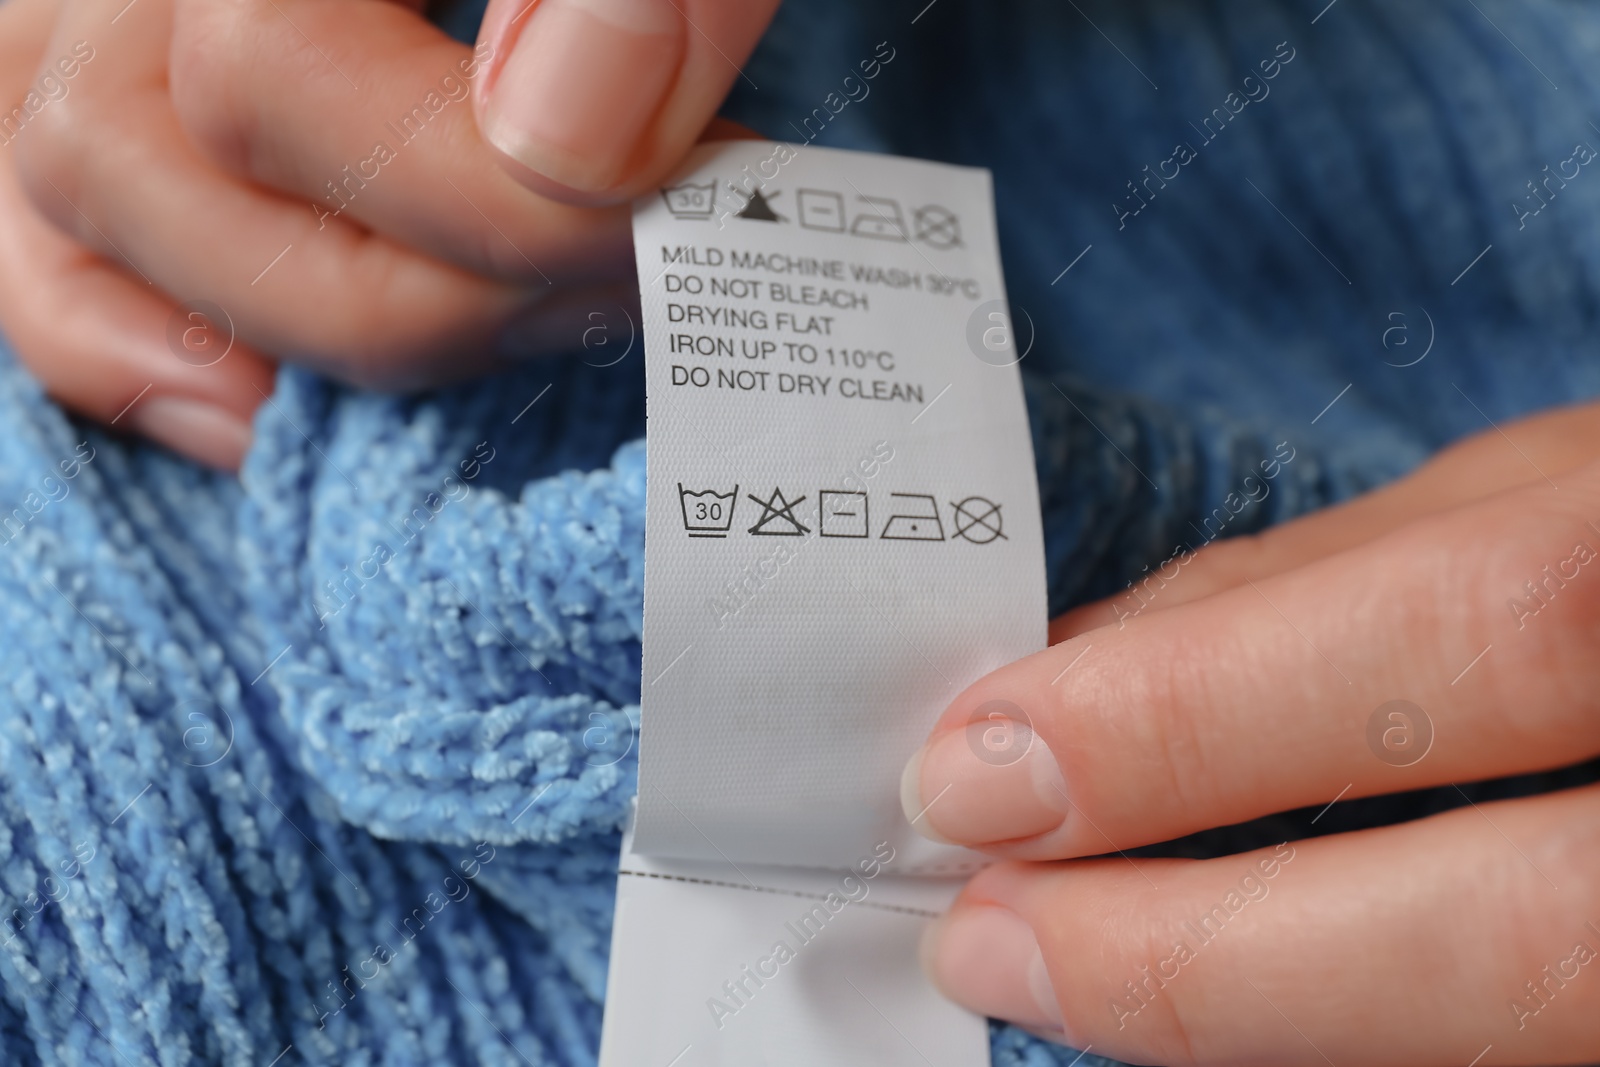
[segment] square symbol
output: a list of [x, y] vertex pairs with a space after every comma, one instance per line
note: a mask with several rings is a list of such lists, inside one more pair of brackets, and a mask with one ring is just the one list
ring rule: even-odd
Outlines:
[[801, 188], [798, 193], [798, 204], [799, 224], [804, 228], [844, 233], [845, 227], [843, 196], [835, 192]]
[[821, 513], [820, 530], [822, 537], [865, 538], [869, 537], [867, 496], [864, 492], [823, 490], [819, 493]]

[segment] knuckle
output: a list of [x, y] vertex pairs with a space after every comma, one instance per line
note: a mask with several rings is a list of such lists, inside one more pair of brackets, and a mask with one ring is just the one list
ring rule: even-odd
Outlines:
[[220, 167], [241, 170], [249, 159], [249, 111], [241, 83], [246, 76], [244, 59], [253, 43], [260, 38], [259, 13], [254, 4], [219, 4], [186, 0], [176, 7], [170, 57], [170, 94], [180, 125], [197, 148]]
[[1215, 718], [1206, 711], [1212, 679], [1207, 664], [1214, 651], [1197, 635], [1186, 635], [1172, 651], [1163, 668], [1152, 672], [1150, 682], [1132, 700], [1132, 709], [1149, 709], [1144, 716], [1143, 750], [1151, 754], [1150, 781], [1159, 782], [1167, 791], [1160, 803], [1199, 818], [1193, 828], [1200, 828], [1222, 790], [1214, 779], [1218, 769], [1232, 766], [1231, 754], [1215, 751], [1220, 738], [1225, 745], [1232, 739], [1228, 731], [1217, 731]]
[[[1117, 756], [1114, 766], [1138, 766], [1138, 778], [1152, 807], [1129, 811], [1136, 825], [1157, 812], [1169, 812], [1157, 821], [1169, 821], [1172, 812], [1200, 812], [1209, 808], [1208, 768], [1216, 765], [1203, 729], [1205, 696], [1211, 683], [1206, 666], [1214, 652], [1205, 645], [1205, 633], [1175, 632], [1164, 638], [1158, 655], [1150, 655], [1147, 645], [1129, 644], [1123, 654], [1129, 658], [1120, 664], [1110, 659], [1102, 666], [1095, 684], [1095, 716]], [[1108, 797], [1107, 816], [1129, 802], [1125, 795]], [[1117, 794], [1126, 794], [1125, 786], [1118, 784]]]
[[1479, 554], [1496, 595], [1484, 598], [1491, 619], [1508, 634], [1507, 648], [1516, 652], [1524, 670], [1518, 675], [1550, 689], [1550, 696], [1562, 698], [1545, 703], [1548, 717], [1541, 717], [1544, 728], [1568, 726], [1591, 748], [1600, 744], [1600, 718], [1594, 717], [1593, 686], [1600, 672], [1594, 649], [1600, 645], [1600, 527], [1588, 517], [1600, 514], [1600, 467], [1562, 479], [1561, 491], [1533, 489], [1526, 510], [1513, 514], [1508, 540], [1516, 546], [1502, 551], [1490, 544], [1469, 551]]
[[[1588, 904], [1600, 898], [1600, 786], [1572, 793], [1556, 793], [1534, 799], [1507, 803], [1547, 808], [1541, 817], [1532, 809], [1523, 809], [1539, 827], [1533, 834], [1515, 827], [1523, 812], [1514, 815], [1512, 832], [1522, 843], [1529, 862], [1513, 868], [1511, 877], [1499, 876], [1503, 889], [1493, 899], [1504, 928], [1507, 963], [1517, 982], [1531, 979], [1535, 985], [1555, 950], [1569, 950], [1573, 939], [1586, 929]], [[1503, 844], [1497, 838], [1485, 841], [1485, 865], [1498, 862]], [[1481, 817], [1474, 813], [1464, 823], [1481, 830]], [[1495, 815], [1504, 826], [1505, 815]]]
[[72, 211], [62, 197], [77, 203], [95, 145], [102, 142], [100, 135], [103, 124], [81, 94], [71, 94], [34, 118], [15, 145], [17, 173], [24, 192], [38, 211], [65, 228]]
[[[1151, 825], [1166, 827], [1181, 813], [1203, 811], [1205, 769], [1209, 759], [1192, 710], [1193, 694], [1203, 692], [1207, 680], [1183, 647], [1165, 647], [1159, 656], [1141, 655], [1132, 644], [1086, 661], [1047, 690], [1047, 727], [1070, 741], [1053, 747], [1077, 802], [1082, 803], [1095, 823], [1120, 846], [1134, 837], [1148, 837]], [[1090, 831], [1090, 845], [1105, 847], [1099, 831]], [[1130, 779], [1142, 784], [1133, 796], [1126, 786]], [[1133, 773], [1108, 774], [1113, 766]]]
[[[1079, 986], [1060, 999], [1069, 1032], [1138, 1062], [1186, 1064], [1195, 1062], [1194, 1031], [1186, 1009], [1187, 999], [1176, 967], [1188, 965], [1174, 960], [1175, 926], [1163, 920], [1151, 921], [1169, 910], [1132, 875], [1098, 903], [1098, 943], [1093, 970], [1080, 972], [1091, 988]], [[1075, 923], [1076, 929], [1041, 935], [1048, 958], [1067, 959], [1081, 958], [1086, 931]]]

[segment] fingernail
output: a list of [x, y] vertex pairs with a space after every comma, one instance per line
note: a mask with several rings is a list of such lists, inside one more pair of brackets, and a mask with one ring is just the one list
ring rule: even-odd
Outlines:
[[683, 19], [671, 0], [540, 0], [529, 16], [485, 104], [485, 135], [498, 149], [547, 180], [584, 192], [600, 192], [618, 183], [682, 63], [685, 33]]
[[171, 396], [158, 396], [141, 400], [130, 410], [124, 423], [129, 429], [210, 466], [229, 471], [237, 470], [250, 444], [252, 435], [248, 421], [233, 412], [203, 401]]
[[1012, 1022], [1024, 1027], [1061, 1033], [1064, 1022], [1037, 939], [1028, 924], [1008, 908], [992, 905], [960, 906], [931, 925], [923, 934], [921, 949], [923, 967], [932, 982], [948, 998], [980, 1014]]
[[937, 842], [977, 846], [1036, 836], [1060, 826], [1069, 809], [1065, 783], [1057, 760], [1043, 740], [1026, 724], [1009, 719], [984, 718], [938, 736], [910, 759], [902, 778], [900, 800], [914, 829]]
[[900, 798], [903, 810], [912, 827], [923, 836], [940, 844], [949, 844], [953, 843], [932, 827], [928, 820], [929, 805], [923, 800], [922, 787], [922, 768], [927, 746], [913, 754], [903, 770], [900, 787]]

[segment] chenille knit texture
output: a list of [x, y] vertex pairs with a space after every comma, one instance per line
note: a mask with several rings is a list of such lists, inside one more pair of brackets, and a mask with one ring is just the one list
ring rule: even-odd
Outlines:
[[[301, 372], [283, 371], [240, 484], [66, 420], [9, 361], [0, 376], [3, 484], [27, 520], [7, 546], [0, 585], [5, 614], [0, 873], [8, 917], [0, 964], [7, 1063], [265, 1063], [284, 1049], [310, 1063], [592, 1063], [603, 995], [619, 826], [635, 783], [635, 755], [607, 759], [610, 732], [638, 725], [645, 459], [638, 374], [568, 360], [504, 381], [406, 401], [345, 391]], [[1150, 550], [1182, 536], [1143, 499], [1131, 461], [1196, 508], [1236, 473], [1203, 459], [1198, 438], [1138, 404], [1034, 389], [1057, 581], [1137, 545]], [[1297, 457], [1249, 525], [1324, 502], [1334, 489], [1311, 457]], [[1245, 468], [1270, 455], [1271, 443], [1240, 434], [1231, 450]], [[57, 463], [88, 456], [69, 480]]]
[[[602, 1012], [619, 824], [635, 786], [637, 745], [615, 759], [617, 737], [638, 729], [645, 456], [640, 352], [611, 367], [554, 359], [490, 382], [398, 399], [348, 389], [284, 369], [238, 481], [66, 417], [0, 352], [0, 1060], [8, 1064], [593, 1064]], [[897, 50], [867, 99], [840, 111], [817, 141], [993, 166], [1012, 301], [1036, 326], [1027, 393], [1043, 507], [1052, 611], [1112, 592], [1218, 527], [1218, 509], [1283, 441], [1295, 449], [1263, 500], [1225, 518], [1222, 536], [1255, 531], [1392, 479], [1448, 440], [1509, 416], [1600, 392], [1600, 372], [1582, 356], [1597, 310], [1597, 177], [1519, 228], [1509, 202], [1543, 163], [1568, 157], [1595, 94], [1600, 15], [1551, 1], [1515, 6], [1520, 56], [1469, 6], [1384, 7], [1345, 0], [1312, 26], [1315, 4], [1106, 4], [1090, 12], [1121, 53], [1068, 9], [1045, 3], [962, 4], [861, 6], [812, 0], [786, 6], [726, 110], [771, 136], [786, 136], [881, 39]], [[1243, 109], [1177, 180], [1118, 228], [1123, 187], [1287, 38], [1298, 50], [1267, 99]], [[1416, 814], [1459, 801], [1431, 793], [1337, 807], [1314, 828], [1300, 812], [1172, 846], [1196, 855]], [[998, 1067], [1065, 1065], [1077, 1056], [998, 1025], [992, 1035]], [[1406, 314], [1417, 349], [1384, 347], [1389, 312]], [[1421, 308], [1437, 326], [1439, 351], [1405, 369], [1424, 341]], [[1559, 775], [1474, 792], [1488, 797], [1570, 781]], [[1497, 21], [1514, 8], [1480, 0]]]

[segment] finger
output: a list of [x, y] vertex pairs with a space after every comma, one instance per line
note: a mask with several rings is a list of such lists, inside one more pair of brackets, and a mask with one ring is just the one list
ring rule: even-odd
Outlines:
[[[0, 319], [20, 358], [53, 396], [69, 407], [97, 420], [141, 432], [199, 461], [224, 469], [236, 469], [248, 444], [250, 414], [272, 386], [272, 366], [239, 342], [230, 347], [203, 317], [197, 321], [180, 316], [180, 328], [173, 331], [174, 305], [59, 233], [32, 210], [17, 181], [10, 148], [29, 134], [28, 123], [12, 127], [0, 154]], [[24, 100], [29, 75], [36, 70], [54, 13], [52, 4], [15, 0], [0, 7], [0, 101]], [[65, 85], [76, 63], [59, 66], [48, 52], [43, 71], [54, 71], [55, 85]]]
[[[1189, 545], [1177, 546], [1167, 561], [1130, 585], [1126, 593], [1068, 611], [1050, 622], [1050, 641], [1055, 644], [1104, 625], [1119, 624], [1146, 611], [1172, 607], [1275, 574], [1369, 541], [1416, 518], [1487, 497], [1513, 487], [1555, 479], [1600, 455], [1600, 405], [1588, 404], [1546, 412], [1479, 433], [1447, 448], [1415, 472], [1374, 492], [1254, 535], [1204, 543], [1196, 552]], [[1238, 495], [1260, 500], [1271, 492], [1271, 479], [1279, 472], [1262, 463], [1264, 477], [1247, 478]], [[1219, 533], [1229, 516], [1224, 503], [1213, 511]], [[1212, 536], [1212, 520], [1207, 517], [1204, 531]]]
[[1111, 859], [1047, 865], [1001, 864], [977, 876], [924, 942], [924, 958], [934, 982], [955, 1000], [979, 1012], [1057, 1034], [1057, 1040], [1133, 1063], [1258, 1065], [1403, 1065], [1409, 1067], [1596, 1062], [1600, 1041], [1600, 786], [1460, 810], [1416, 822], [1205, 861]]
[[618, 203], [631, 198], [660, 180], [679, 161], [711, 119], [776, 10], [778, 0], [491, 0], [480, 33], [480, 45], [493, 49], [485, 74], [472, 92], [481, 127], [513, 176], [547, 195], [582, 203]]
[[70, 0], [58, 21], [49, 48], [54, 55], [91, 36], [102, 43], [77, 76], [68, 95], [42, 112], [16, 146], [19, 170], [31, 199], [46, 217], [79, 241], [126, 267], [130, 275], [186, 300], [207, 299], [225, 310], [243, 339], [261, 349], [287, 354], [357, 383], [391, 387], [418, 385], [496, 365], [492, 342], [510, 318], [528, 307], [526, 292], [492, 283], [374, 237], [338, 218], [319, 222], [310, 209], [229, 178], [201, 159], [177, 125], [165, 89], [164, 58], [170, 20], [167, 0], [142, 0], [115, 23], [116, 0]]
[[1133, 620], [1123, 629], [1103, 628], [1010, 665], [974, 684], [949, 708], [906, 773], [906, 808], [924, 814], [915, 826], [950, 840], [1029, 860], [1084, 855], [1149, 843], [1345, 796], [1356, 797], [1562, 766], [1600, 752], [1600, 659], [1593, 654], [1600, 602], [1600, 463], [1564, 476], [1558, 490], [1542, 483], [1414, 522], [1377, 540], [1278, 576]]
[[631, 271], [630, 215], [625, 208], [579, 209], [538, 196], [508, 176], [478, 129], [468, 98], [469, 87], [482, 80], [488, 44], [469, 50], [415, 14], [392, 4], [342, 0], [254, 0], [222, 5], [206, 0], [178, 2], [172, 48], [172, 98], [185, 130], [217, 166], [302, 200], [296, 206], [306, 219], [354, 221], [396, 242], [473, 272], [542, 289], [557, 284], [619, 280]]
[[236, 470], [250, 442], [250, 415], [272, 389], [273, 365], [230, 336], [227, 328], [200, 309], [179, 310], [170, 300], [128, 278], [33, 215], [7, 160], [0, 167], [0, 215], [7, 223], [0, 231], [0, 318], [20, 357], [49, 392], [67, 406], [101, 422], [141, 433], [212, 467]]

